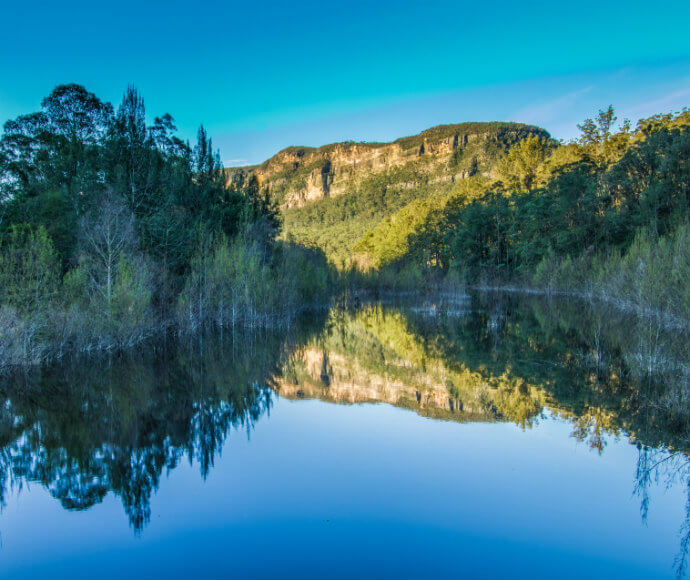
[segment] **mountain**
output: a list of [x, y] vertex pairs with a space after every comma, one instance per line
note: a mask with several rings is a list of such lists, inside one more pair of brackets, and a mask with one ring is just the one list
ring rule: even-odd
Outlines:
[[549, 133], [536, 126], [503, 122], [479, 122], [437, 126], [414, 136], [400, 138], [390, 143], [345, 142], [317, 147], [288, 147], [258, 166], [228, 169], [229, 181], [238, 173], [242, 173], [245, 179], [255, 175], [259, 185], [281, 208], [284, 220], [284, 237], [305, 245], [315, 246], [323, 250], [336, 265], [343, 266], [362, 261], [362, 243], [368, 233], [383, 221], [416, 200], [434, 198], [437, 202], [452, 192], [456, 184], [472, 176], [495, 177], [496, 163], [514, 145], [531, 136], [551, 141]]

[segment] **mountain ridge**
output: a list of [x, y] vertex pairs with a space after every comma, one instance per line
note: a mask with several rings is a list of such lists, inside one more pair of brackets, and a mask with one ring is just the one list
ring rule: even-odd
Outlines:
[[522, 123], [490, 121], [437, 125], [414, 135], [402, 137], [390, 142], [347, 141], [327, 144], [318, 147], [294, 146], [286, 147], [259, 165], [226, 169], [228, 184], [240, 174], [243, 181], [255, 176], [259, 186], [284, 210], [303, 207], [326, 198], [331, 198], [352, 192], [365, 180], [379, 174], [410, 165], [438, 183], [448, 183], [479, 173], [490, 174], [493, 162], [517, 142], [533, 134], [551, 141], [550, 133], [539, 127]]

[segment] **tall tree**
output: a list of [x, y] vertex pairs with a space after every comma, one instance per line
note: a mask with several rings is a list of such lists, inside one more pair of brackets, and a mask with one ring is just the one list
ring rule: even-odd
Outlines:
[[130, 210], [136, 214], [145, 211], [152, 188], [152, 177], [151, 173], [153, 157], [146, 125], [144, 100], [135, 87], [130, 86], [125, 93], [112, 123], [108, 147], [112, 164], [112, 174], [111, 178], [114, 189], [124, 197]]

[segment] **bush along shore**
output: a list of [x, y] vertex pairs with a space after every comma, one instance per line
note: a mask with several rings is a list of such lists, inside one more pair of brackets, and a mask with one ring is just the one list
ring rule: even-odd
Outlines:
[[207, 325], [246, 327], [284, 326], [301, 310], [328, 295], [333, 276], [325, 260], [318, 252], [275, 241], [281, 227], [278, 211], [253, 183], [236, 183], [227, 188], [219, 155], [202, 126], [194, 146], [177, 138], [173, 117], [166, 114], [147, 124], [144, 101], [135, 88], [128, 88], [117, 110], [79, 85], [60, 85], [43, 101], [41, 111], [6, 122], [0, 145], [0, 368], [38, 363], [70, 353], [118, 350], [136, 345], [149, 337], [171, 329], [180, 332], [195, 331]]

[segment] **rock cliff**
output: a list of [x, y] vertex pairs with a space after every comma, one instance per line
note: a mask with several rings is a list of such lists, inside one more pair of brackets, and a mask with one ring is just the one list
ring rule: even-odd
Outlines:
[[534, 126], [515, 123], [466, 123], [434, 127], [414, 136], [401, 138], [391, 143], [344, 142], [318, 147], [288, 147], [260, 165], [246, 168], [233, 168], [228, 170], [229, 179], [238, 172], [257, 177], [260, 187], [267, 190], [283, 209], [296, 208], [330, 197], [336, 197], [354, 191], [363, 181], [399, 168], [409, 168], [410, 179], [406, 181], [397, 176], [396, 186], [416, 187], [422, 175], [426, 183], [448, 183], [479, 173], [490, 175], [496, 160], [515, 143], [533, 134], [550, 138], [546, 131]]

